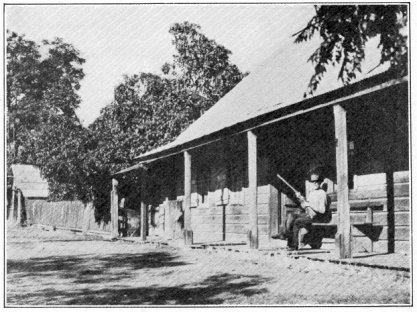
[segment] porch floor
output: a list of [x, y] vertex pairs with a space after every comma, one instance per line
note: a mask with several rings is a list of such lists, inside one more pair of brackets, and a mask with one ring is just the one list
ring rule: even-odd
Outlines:
[[[286, 241], [277, 239], [278, 240], [273, 239], [262, 246], [257, 251], [269, 256], [280, 255], [285, 255], [296, 258], [303, 257], [311, 260], [320, 261], [326, 261], [336, 263], [370, 267], [403, 271], [410, 271], [411, 262], [409, 254], [403, 253], [389, 253], [367, 252], [359, 252], [353, 253], [353, 257], [348, 259], [339, 259], [338, 255], [335, 252], [335, 239], [324, 239], [322, 247], [319, 249], [311, 249], [308, 245], [306, 248], [295, 251], [286, 251]], [[212, 244], [205, 244], [208, 248], [228, 250], [234, 252], [250, 252], [249, 246], [247, 244], [243, 245], [219, 246], [215, 246]], [[197, 246], [202, 244], [195, 244]]]
[[[410, 272], [411, 263], [410, 255], [406, 253], [390, 253], [364, 252], [354, 253], [352, 258], [348, 259], [339, 259], [335, 252], [334, 247], [335, 243], [334, 239], [324, 239], [321, 249], [315, 250], [309, 247], [296, 251], [286, 251], [286, 241], [277, 239], [271, 239], [267, 244], [263, 244], [258, 250], [251, 250], [245, 242], [227, 242], [223, 241], [206, 243], [196, 243], [189, 247], [193, 249], [222, 250], [232, 252], [257, 252], [262, 253], [267, 256], [286, 255], [293, 258], [299, 258], [301, 257], [316, 261], [328, 262], [361, 266]], [[148, 238], [146, 241], [142, 241], [140, 237], [126, 237], [120, 239], [127, 241], [146, 244], [167, 245], [174, 247], [184, 247], [183, 241], [178, 240], [165, 240], [161, 238], [155, 237]]]

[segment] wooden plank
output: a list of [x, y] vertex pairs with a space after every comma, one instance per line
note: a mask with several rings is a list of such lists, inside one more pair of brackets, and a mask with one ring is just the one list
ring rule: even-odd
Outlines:
[[396, 198], [394, 199], [395, 211], [409, 211], [410, 209], [410, 201], [408, 197], [406, 198]]
[[226, 224], [248, 224], [249, 222], [249, 217], [247, 214], [241, 215], [226, 215]]
[[394, 185], [394, 197], [405, 197], [410, 195], [410, 188], [409, 183], [399, 183]]
[[226, 224], [226, 233], [235, 233], [246, 234], [248, 231], [248, 225], [242, 224]]
[[368, 186], [382, 185], [386, 185], [386, 174], [384, 173], [373, 173], [375, 174], [358, 175], [354, 175], [354, 185], [355, 189]]
[[270, 219], [268, 214], [264, 215], [259, 215], [258, 213], [258, 225], [268, 225], [269, 227], [269, 219]]
[[258, 234], [261, 235], [265, 235], [269, 236], [269, 224], [259, 224], [258, 227]]
[[[401, 253], [410, 254], [411, 250], [411, 245], [410, 241], [395, 241], [394, 243], [394, 247], [395, 253]], [[374, 252], [384, 253], [388, 252], [388, 240], [379, 240], [381, 241], [374, 242]]]
[[[184, 200], [183, 204], [184, 214], [184, 235], [185, 245], [189, 245], [193, 244], [193, 236], [191, 220], [191, 202], [192, 180], [192, 157], [189, 151], [184, 151]], [[210, 203], [210, 195], [208, 199]]]
[[15, 216], [16, 198], [16, 189], [14, 186], [12, 190], [12, 195], [10, 207], [9, 220], [13, 222], [14, 222]]
[[[400, 211], [399, 213], [397, 210], [394, 214], [394, 218], [395, 226], [410, 225], [410, 213], [407, 211]], [[387, 219], [388, 217], [387, 212], [374, 212], [374, 222], [372, 222], [376, 225], [388, 225], [388, 221]]]
[[116, 179], [112, 179], [112, 183], [111, 202], [111, 234], [113, 238], [117, 237], [118, 235], [118, 194], [117, 192], [118, 182]]
[[226, 208], [226, 215], [234, 215], [249, 214], [249, 211], [248, 206], [238, 205], [228, 205]]
[[373, 247], [374, 243], [370, 238], [366, 237], [359, 237], [356, 236], [352, 237], [352, 252], [356, 253], [361, 252], [372, 252], [374, 248]]
[[394, 172], [393, 176], [394, 178], [394, 183], [408, 183], [409, 181], [409, 171], [397, 171], [399, 172]]
[[258, 203], [257, 206], [257, 210], [258, 216], [261, 215], [265, 215], [269, 213], [269, 203]]
[[270, 195], [269, 191], [268, 193], [258, 194], [257, 197], [257, 202], [258, 206], [260, 204], [269, 204]]
[[277, 234], [279, 230], [279, 206], [280, 208], [279, 199], [280, 196], [278, 191], [275, 187], [271, 185], [270, 199], [269, 206], [269, 216], [270, 231], [269, 236], [271, 236]]
[[208, 232], [212, 233], [216, 232], [220, 232], [223, 230], [223, 226], [222, 224], [218, 224], [212, 223], [214, 224], [192, 224], [193, 235], [197, 233], [198, 232]]
[[[372, 189], [361, 188], [354, 190], [349, 190], [349, 200], [352, 201], [359, 200], [363, 200], [382, 199], [387, 197], [386, 185], [379, 185]], [[409, 197], [409, 183], [398, 183], [394, 185], [394, 197]], [[337, 193], [329, 193], [329, 196], [332, 202], [337, 202]]]
[[[394, 230], [394, 240], [397, 241], [406, 241], [410, 240], [410, 227], [408, 226], [396, 226]], [[388, 226], [384, 226], [380, 235], [379, 239], [383, 240], [388, 239]]]
[[[350, 209], [351, 211], [356, 210], [365, 210], [369, 207], [373, 207], [374, 209], [378, 208], [384, 210], [387, 203], [387, 198], [382, 198], [378, 199], [369, 199], [355, 200], [351, 200], [349, 201]], [[337, 202], [333, 201], [330, 205], [331, 210], [337, 210]]]
[[268, 184], [260, 186], [257, 187], [258, 200], [262, 197], [259, 195], [267, 195], [268, 199], [269, 198], [270, 190], [270, 185]]
[[227, 242], [243, 242], [247, 240], [247, 233], [240, 233], [242, 234], [236, 233], [230, 233], [226, 232], [226, 234], [225, 238]]
[[337, 204], [338, 222], [338, 232], [336, 235], [336, 246], [339, 257], [342, 259], [351, 257], [351, 232], [350, 218], [348, 178], [348, 157], [346, 111], [341, 105], [335, 105], [333, 108], [335, 124], [336, 152], [337, 189], [337, 196], [338, 200]]
[[83, 211], [82, 226], [82, 231], [85, 235], [87, 233], [89, 228], [90, 214], [90, 210], [92, 207], [92, 203], [87, 203]]
[[215, 242], [219, 242], [223, 240], [223, 233], [221, 232], [214, 233], [210, 232], [197, 232], [193, 233], [193, 239], [195, 243], [204, 243]]
[[17, 214], [16, 223], [17, 225], [21, 225], [22, 219], [22, 207], [23, 195], [21, 190], [18, 190], [17, 197]]
[[144, 241], [147, 239], [147, 216], [146, 195], [147, 197], [146, 190], [146, 184], [147, 182], [146, 171], [144, 170], [143, 169], [140, 184], [140, 218], [141, 222], [140, 231], [141, 240]]
[[222, 224], [223, 220], [223, 216], [221, 215], [210, 215], [206, 216], [192, 216], [191, 220], [192, 222], [192, 224], [198, 224], [196, 225], [203, 224], [212, 224], [217, 223]]
[[254, 249], [258, 249], [258, 227], [257, 200], [257, 140], [257, 136], [251, 131], [247, 131], [248, 151], [248, 178], [249, 182], [248, 187], [248, 195], [249, 217], [249, 228], [250, 232], [249, 239], [249, 244], [250, 248]]

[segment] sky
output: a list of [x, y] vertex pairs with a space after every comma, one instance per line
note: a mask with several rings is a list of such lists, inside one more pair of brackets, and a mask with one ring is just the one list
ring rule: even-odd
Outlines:
[[202, 33], [232, 51], [231, 61], [243, 71], [247, 71], [270, 56], [273, 52], [293, 40], [291, 35], [302, 29], [314, 14], [313, 5], [281, 4], [188, 4], [112, 5], [97, 4], [93, 5], [6, 5], [5, 22], [6, 28], [38, 43], [44, 39], [63, 38], [65, 42], [73, 44], [80, 52], [80, 56], [87, 60], [83, 67], [86, 76], [81, 83], [81, 88], [78, 93], [83, 101], [76, 113], [84, 125], [88, 125], [98, 117], [101, 109], [113, 100], [114, 87], [122, 81], [123, 76], [143, 72], [161, 73], [160, 68], [166, 62], [170, 62], [175, 51], [172, 44], [172, 36], [168, 32], [171, 25], [177, 22], [189, 21], [200, 25]]

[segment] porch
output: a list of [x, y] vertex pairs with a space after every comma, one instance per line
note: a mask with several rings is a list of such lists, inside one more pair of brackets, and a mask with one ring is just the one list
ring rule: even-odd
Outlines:
[[[166, 236], [168, 232], [189, 246], [218, 242], [239, 243], [244, 242], [252, 249], [262, 249], [276, 242], [271, 238], [281, 227], [294, 203], [294, 193], [276, 178], [276, 172], [285, 177], [302, 193], [308, 193], [305, 174], [313, 164], [324, 165], [328, 197], [332, 200], [333, 214], [333, 226], [329, 232], [329, 237], [334, 239], [330, 245], [339, 259], [350, 258], [360, 251], [387, 253], [408, 251], [410, 234], [408, 151], [408, 126], [407, 87], [404, 83], [392, 81], [383, 87], [372, 85], [368, 88], [352, 86], [350, 95], [342, 96], [335, 92], [254, 118], [210, 139], [206, 137], [191, 144], [175, 146], [141, 157], [140, 163], [115, 175], [120, 181], [128, 171], [134, 171], [138, 179], [134, 190], [140, 194], [136, 203], [141, 219], [141, 239], [146, 240], [148, 236]], [[117, 190], [118, 181], [114, 179], [112, 210], [116, 221], [119, 204]], [[369, 219], [369, 209], [372, 209], [371, 222], [357, 219]], [[117, 237], [117, 226], [115, 222], [113, 235]]]

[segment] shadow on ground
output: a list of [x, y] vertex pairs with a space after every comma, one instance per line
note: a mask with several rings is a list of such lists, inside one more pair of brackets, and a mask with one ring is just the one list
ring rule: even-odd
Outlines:
[[[219, 274], [211, 276], [197, 283], [191, 283], [176, 280], [172, 283], [157, 284], [152, 285], [152, 280], [147, 287], [136, 287], [134, 278], [138, 278], [141, 269], [159, 268], [163, 269], [189, 265], [187, 262], [179, 261], [178, 257], [167, 252], [149, 252], [142, 254], [115, 254], [97, 257], [75, 256], [65, 256], [42, 258], [33, 258], [25, 261], [21, 260], [7, 260], [8, 283], [11, 284], [32, 281], [36, 279], [40, 281], [39, 287], [27, 288], [24, 293], [11, 291], [8, 292], [8, 303], [12, 305], [49, 305], [151, 305], [182, 304], [221, 304], [231, 296], [238, 294], [248, 297], [266, 292], [266, 289], [256, 287], [268, 280], [257, 275]], [[166, 286], [170, 284], [175, 286]]]
[[[65, 305], [165, 305], [170, 304], [174, 305], [203, 304], [221, 304], [231, 296], [242, 295], [248, 297], [266, 292], [265, 288], [259, 289], [255, 287], [265, 280], [257, 276], [244, 276], [229, 274], [221, 274], [212, 276], [197, 284], [182, 284], [172, 287], [156, 286], [129, 288], [107, 288], [96, 290], [89, 288], [78, 289], [77, 292], [72, 292], [70, 295], [66, 292], [53, 289], [46, 289], [40, 292], [30, 294], [32, 298], [39, 296], [44, 297], [44, 304]], [[26, 295], [15, 296], [13, 301], [19, 304], [25, 301]], [[243, 277], [244, 281], [238, 282]]]

